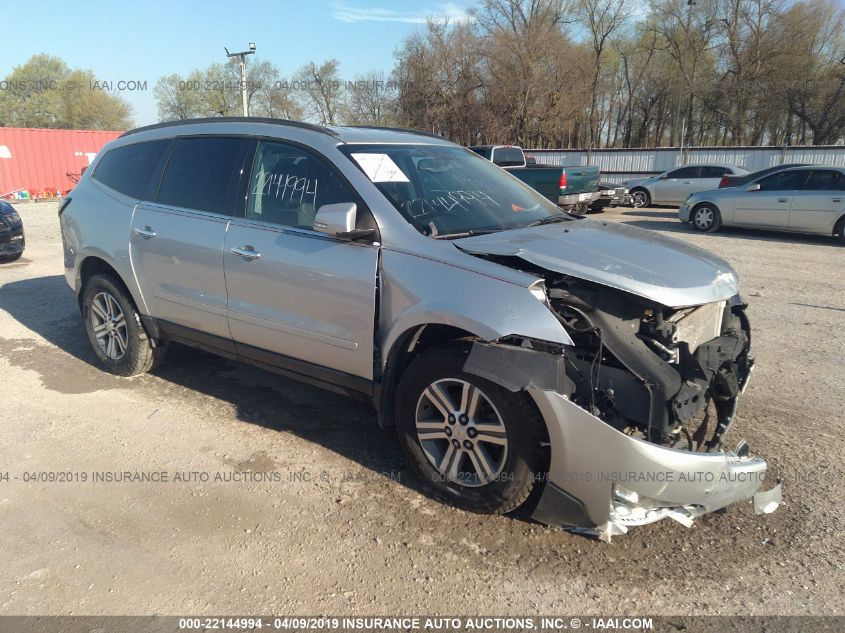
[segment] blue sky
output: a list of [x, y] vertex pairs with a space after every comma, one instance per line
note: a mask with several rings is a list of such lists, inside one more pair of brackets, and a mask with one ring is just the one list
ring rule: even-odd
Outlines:
[[403, 2], [399, 0], [374, 0], [334, 2], [329, 0], [257, 0], [250, 2], [180, 0], [168, 3], [157, 0], [68, 1], [64, 0], [0, 0], [4, 25], [0, 79], [37, 52], [61, 56], [70, 67], [91, 68], [99, 81], [147, 81], [147, 91], [130, 91], [119, 93], [132, 105], [135, 124], [144, 125], [158, 120], [152, 89], [159, 77], [173, 73], [186, 74], [193, 69], [225, 60], [224, 45], [233, 51], [245, 50], [249, 42], [257, 43], [257, 57], [274, 62], [286, 77], [309, 60], [318, 62], [331, 58], [339, 59], [344, 80], [374, 68], [388, 70], [394, 65], [393, 53], [404, 37], [421, 27], [427, 16], [462, 18], [471, 0]]

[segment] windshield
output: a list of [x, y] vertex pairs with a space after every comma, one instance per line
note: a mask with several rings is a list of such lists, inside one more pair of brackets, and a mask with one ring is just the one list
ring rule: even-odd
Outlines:
[[459, 147], [430, 145], [348, 145], [340, 148], [370, 179], [408, 222], [425, 235], [433, 237], [458, 236], [526, 226], [544, 218], [563, 214], [557, 206], [500, 168], [470, 151]]

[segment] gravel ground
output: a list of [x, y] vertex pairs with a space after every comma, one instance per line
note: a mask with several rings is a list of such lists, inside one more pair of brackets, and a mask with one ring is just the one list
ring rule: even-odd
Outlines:
[[[727, 442], [744, 438], [785, 478], [783, 506], [773, 515], [759, 517], [744, 503], [701, 519], [689, 530], [670, 520], [639, 528], [609, 545], [514, 518], [480, 516], [446, 507], [423, 495], [402, 463], [394, 434], [377, 428], [373, 411], [364, 405], [239, 364], [182, 348], [172, 348], [166, 362], [151, 375], [121, 380], [95, 368], [72, 295], [65, 285], [55, 203], [18, 204], [27, 232], [27, 252], [18, 263], [0, 265], [0, 473], [9, 472], [9, 481], [0, 480], [0, 614], [130, 614], [251, 613], [367, 615], [404, 613], [497, 614], [843, 614], [843, 451], [845, 356], [845, 250], [829, 239], [734, 230], [700, 236], [677, 222], [671, 209], [609, 211], [597, 218], [660, 231], [707, 248], [730, 260], [739, 271], [750, 308], [758, 366]], [[80, 482], [75, 477], [92, 472], [167, 471], [169, 482]], [[71, 482], [24, 482], [25, 472], [69, 471]], [[234, 472], [276, 472], [281, 481], [231, 481]]]

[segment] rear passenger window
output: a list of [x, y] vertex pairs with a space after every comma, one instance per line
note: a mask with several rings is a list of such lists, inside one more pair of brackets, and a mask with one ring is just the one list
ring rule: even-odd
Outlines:
[[143, 199], [149, 185], [152, 176], [170, 143], [170, 140], [160, 140], [132, 144], [110, 150], [99, 162], [93, 175], [94, 179], [111, 188], [125, 195], [138, 199]]
[[264, 221], [286, 226], [312, 229], [316, 211], [322, 205], [346, 202], [356, 202], [356, 197], [338, 175], [325, 162], [308, 151], [298, 147], [276, 142], [267, 141], [259, 144], [250, 181], [249, 197], [247, 207], [247, 219]]
[[703, 166], [701, 169], [701, 178], [720, 178], [724, 176], [727, 172], [727, 168], [723, 167], [713, 166]]
[[804, 190], [831, 190], [842, 189], [841, 184], [837, 177], [843, 177], [841, 173], [830, 170], [813, 171], [803, 187]]
[[230, 213], [228, 194], [239, 175], [238, 159], [244, 142], [242, 138], [187, 138], [179, 140], [167, 163], [159, 191], [158, 202], [167, 205], [223, 214]]

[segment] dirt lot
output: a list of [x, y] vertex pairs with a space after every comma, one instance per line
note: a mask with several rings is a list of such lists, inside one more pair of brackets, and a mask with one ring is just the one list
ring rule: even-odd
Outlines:
[[[176, 348], [156, 373], [127, 381], [95, 369], [72, 294], [65, 285], [55, 204], [18, 205], [27, 231], [27, 252], [20, 262], [0, 266], [0, 471], [10, 478], [0, 482], [0, 614], [181, 614], [194, 613], [361, 614], [430, 613], [453, 614], [842, 614], [845, 559], [843, 531], [845, 484], [845, 249], [826, 239], [731, 230], [713, 235], [698, 235], [676, 222], [673, 209], [612, 211], [596, 217], [668, 233], [721, 254], [737, 267], [750, 308], [758, 366], [728, 443], [744, 438], [785, 478], [784, 505], [773, 515], [758, 518], [746, 504], [701, 519], [689, 530], [670, 520], [640, 528], [608, 545], [513, 518], [477, 516], [446, 507], [422, 495], [398, 456], [394, 434], [379, 430], [369, 407], [217, 357]], [[91, 472], [168, 472], [168, 482], [91, 482]], [[213, 481], [245, 471], [278, 473], [279, 481]], [[71, 481], [44, 483], [24, 482], [26, 473], [69, 472]]]

